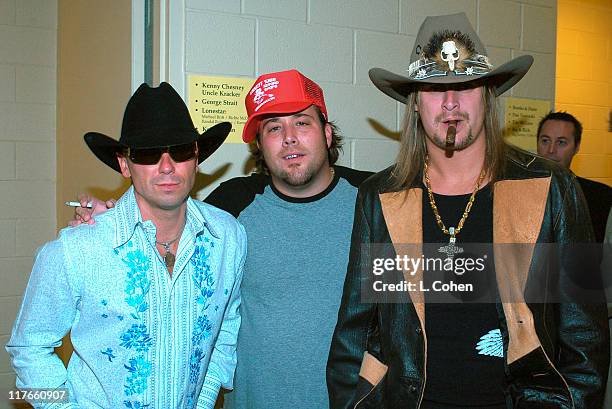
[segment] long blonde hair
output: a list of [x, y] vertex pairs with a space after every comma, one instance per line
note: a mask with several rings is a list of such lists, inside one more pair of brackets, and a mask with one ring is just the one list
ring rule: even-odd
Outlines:
[[[422, 173], [427, 152], [425, 131], [420, 120], [419, 114], [415, 109], [418, 99], [418, 92], [412, 92], [407, 98], [400, 144], [400, 149], [392, 173], [391, 190], [397, 191], [409, 188]], [[504, 154], [506, 146], [499, 118], [499, 111], [494, 88], [484, 87], [482, 95], [482, 102], [485, 108], [484, 126], [486, 141], [485, 160], [484, 164], [486, 173], [492, 182], [498, 180], [503, 177], [504, 159]]]

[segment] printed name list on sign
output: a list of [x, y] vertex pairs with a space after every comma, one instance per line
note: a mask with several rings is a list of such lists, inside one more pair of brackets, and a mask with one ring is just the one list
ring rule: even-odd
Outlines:
[[226, 121], [232, 123], [232, 129], [225, 143], [242, 143], [242, 131], [248, 117], [246, 112], [244, 100], [255, 79], [247, 78], [218, 77], [198, 75], [189, 75], [188, 80], [189, 86], [188, 103], [190, 114], [198, 131], [203, 132], [215, 124]]
[[532, 151], [536, 152], [536, 138], [538, 123], [550, 110], [550, 101], [545, 100], [523, 99], [510, 97], [505, 99], [505, 135], [507, 141], [520, 147]]

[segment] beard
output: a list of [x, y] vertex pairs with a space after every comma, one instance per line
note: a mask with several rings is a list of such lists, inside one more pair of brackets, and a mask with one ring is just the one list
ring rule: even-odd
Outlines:
[[279, 171], [277, 177], [288, 185], [296, 187], [303, 186], [309, 184], [324, 165], [326, 163], [327, 159], [325, 155], [321, 155], [319, 158], [318, 154], [307, 166], [295, 166], [291, 167], [287, 170], [283, 170]]
[[470, 127], [466, 136], [464, 139], [455, 142], [455, 144], [451, 147], [446, 146], [446, 135], [440, 135], [436, 132], [430, 139], [434, 144], [436, 146], [444, 150], [449, 150], [459, 151], [464, 149], [469, 146], [474, 142], [475, 138]]
[[[437, 132], [429, 138], [434, 144], [436, 146], [444, 150], [459, 151], [464, 149], [469, 146], [474, 142], [475, 138], [473, 133], [472, 128], [469, 122], [470, 117], [468, 113], [459, 112], [458, 116], [467, 126], [467, 135], [461, 140], [456, 140], [455, 144], [451, 147], [446, 145], [446, 135], [441, 135]], [[440, 114], [435, 118], [435, 122], [439, 124], [444, 121], [444, 115]]]
[[326, 138], [324, 132], [321, 135], [322, 146], [316, 148], [306, 149], [303, 151], [309, 159], [301, 164], [294, 164], [285, 169], [284, 165], [278, 164], [277, 159], [287, 153], [289, 149], [279, 153], [276, 157], [266, 158], [266, 152], [262, 151], [266, 163], [268, 167], [268, 172], [273, 176], [279, 179], [289, 186], [295, 187], [299, 187], [307, 185], [314, 180], [321, 171], [328, 163], [328, 155]]

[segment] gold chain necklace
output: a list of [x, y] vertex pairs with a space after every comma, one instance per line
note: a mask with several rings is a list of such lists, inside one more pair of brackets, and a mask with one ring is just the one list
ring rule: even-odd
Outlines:
[[445, 253], [451, 258], [452, 258], [454, 254], [464, 251], [463, 250], [455, 246], [456, 236], [461, 230], [468, 217], [475, 200], [475, 197], [485, 176], [485, 169], [481, 170], [479, 177], [461, 218], [458, 223], [456, 228], [454, 227], [446, 228], [441, 218], [434, 198], [428, 173], [428, 164], [429, 158], [427, 155], [424, 166], [424, 177], [430, 205], [434, 214], [437, 224], [444, 234], [450, 235], [449, 244], [440, 248], [440, 252]]

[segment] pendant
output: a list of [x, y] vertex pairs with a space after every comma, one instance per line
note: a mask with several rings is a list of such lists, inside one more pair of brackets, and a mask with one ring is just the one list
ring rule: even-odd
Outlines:
[[450, 237], [448, 245], [443, 246], [439, 247], [438, 251], [443, 254], [446, 254], [447, 258], [454, 259], [454, 256], [457, 254], [463, 253], [463, 248], [456, 246], [455, 228], [450, 226], [449, 231]]
[[166, 252], [164, 256], [164, 261], [168, 271], [172, 271], [175, 263], [175, 256], [174, 254], [170, 252]]

